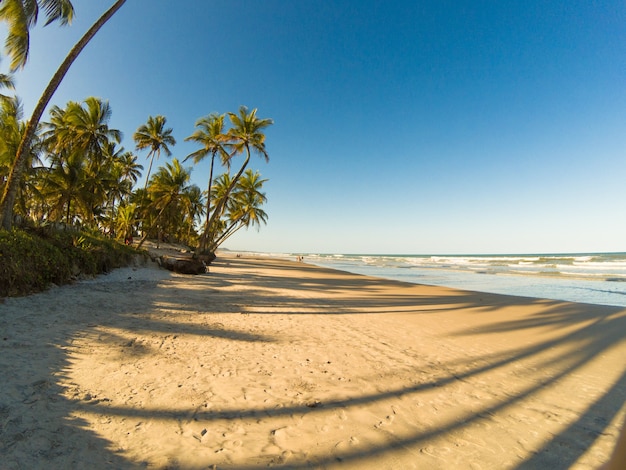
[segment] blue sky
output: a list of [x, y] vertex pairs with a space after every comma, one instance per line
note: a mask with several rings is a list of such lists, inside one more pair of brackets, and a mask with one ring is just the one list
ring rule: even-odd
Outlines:
[[[51, 103], [60, 105], [94, 95], [109, 100], [114, 112], [110, 124], [125, 133], [124, 146], [133, 151], [132, 133], [152, 115], [165, 114], [179, 144], [172, 149], [180, 160], [197, 148], [183, 139], [193, 132], [196, 119], [212, 112], [236, 111], [241, 104], [258, 110], [258, 116], [276, 121], [267, 132], [268, 165], [257, 157], [250, 165], [270, 181], [266, 182], [268, 225], [259, 230], [241, 231], [225, 245], [233, 250], [333, 253], [508, 253], [626, 251], [626, 4], [622, 1], [456, 1], [182, 0], [129, 0], [87, 47], [72, 68]], [[74, 0], [77, 16], [71, 28], [37, 27], [33, 33], [30, 62], [16, 77], [18, 93], [28, 114], [50, 77], [76, 40], [113, 1]], [[192, 181], [205, 189], [209, 162], [193, 167]], [[137, 153], [147, 169], [146, 153]], [[3, 72], [9, 66], [6, 57], [0, 64]]]

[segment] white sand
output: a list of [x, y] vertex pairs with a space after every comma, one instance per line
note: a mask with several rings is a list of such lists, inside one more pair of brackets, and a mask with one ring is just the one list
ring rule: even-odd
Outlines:
[[625, 309], [473, 293], [380, 280], [284, 261], [227, 257], [218, 259], [206, 276], [181, 276], [151, 267], [118, 269], [109, 275], [25, 297], [0, 300], [0, 469], [74, 468], [255, 469], [270, 466], [287, 468], [466, 469], [596, 468], [608, 458], [626, 413], [626, 313]]

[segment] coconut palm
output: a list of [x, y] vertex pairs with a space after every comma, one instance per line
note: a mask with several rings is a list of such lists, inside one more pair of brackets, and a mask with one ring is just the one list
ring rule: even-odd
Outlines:
[[39, 10], [42, 6], [46, 13], [46, 25], [58, 20], [63, 25], [71, 24], [74, 14], [72, 3], [68, 0], [4, 0], [0, 6], [0, 21], [7, 22], [7, 36], [5, 44], [5, 48], [11, 60], [10, 66], [12, 71], [23, 68], [28, 59], [30, 38], [29, 29], [36, 24], [39, 14]]
[[152, 166], [155, 155], [159, 158], [161, 151], [165, 152], [166, 156], [171, 156], [171, 152], [169, 146], [173, 146], [177, 143], [172, 135], [173, 130], [170, 128], [165, 128], [166, 118], [160, 115], [155, 116], [157, 117], [149, 116], [147, 123], [139, 127], [133, 136], [137, 150], [150, 149], [147, 157], [150, 161], [146, 177], [145, 189], [148, 185]]
[[85, 186], [89, 189], [86, 204], [87, 213], [85, 215], [90, 224], [95, 225], [98, 214], [104, 215], [103, 210], [105, 206], [110, 187], [116, 185], [119, 175], [112, 174], [115, 155], [109, 152], [111, 144], [117, 144], [121, 141], [122, 135], [120, 131], [109, 127], [112, 110], [107, 102], [94, 97], [89, 97], [83, 103], [71, 102], [67, 105], [66, 119], [70, 129], [67, 143], [71, 152], [82, 154], [85, 159]]
[[[236, 175], [232, 179], [230, 185], [226, 191], [226, 197], [231, 192], [248, 165], [252, 153], [258, 153], [265, 161], [269, 161], [269, 156], [265, 147], [265, 135], [262, 131], [274, 123], [271, 119], [260, 119], [256, 117], [257, 109], [248, 112], [248, 107], [241, 106], [238, 114], [234, 113], [228, 113], [232, 126], [227, 133], [228, 143], [232, 156], [243, 153], [245, 157], [244, 161]], [[216, 234], [214, 224], [221, 218], [227, 197], [217, 204], [209, 222], [209, 244], [214, 239]]]
[[241, 225], [246, 227], [255, 226], [260, 229], [261, 223], [267, 224], [267, 215], [260, 207], [267, 202], [266, 194], [261, 191], [263, 184], [267, 182], [267, 179], [261, 179], [259, 171], [253, 172], [248, 169], [240, 179], [237, 186], [233, 199], [235, 203], [230, 212], [235, 215]]
[[[118, 148], [114, 142], [109, 142], [104, 149], [103, 156], [103, 166], [100, 173], [103, 179], [106, 196], [107, 211], [109, 214], [109, 230], [112, 234], [115, 229], [114, 225], [116, 216], [116, 203], [121, 203], [131, 195], [133, 186], [132, 171], [127, 166], [129, 159], [137, 159], [131, 152], [126, 152], [122, 146]], [[135, 170], [138, 174], [140, 170]], [[131, 172], [129, 177], [128, 171]]]
[[8, 98], [0, 102], [0, 184], [4, 181], [7, 176], [14, 158], [16, 147], [19, 143], [21, 136], [19, 131], [19, 127], [21, 119], [22, 110], [20, 102], [17, 98]]
[[[26, 126], [23, 120], [22, 106], [20, 100], [16, 97], [7, 97], [0, 101], [0, 188], [7, 177]], [[37, 184], [37, 174], [41, 167], [40, 153], [42, 149], [40, 143], [39, 135], [36, 134], [27, 155], [28, 169], [18, 188], [17, 201], [18, 212], [26, 216], [39, 195]]]
[[112, 112], [108, 102], [90, 96], [83, 103], [69, 102], [64, 109], [55, 106], [50, 110], [51, 120], [43, 125], [46, 130], [43, 135], [45, 143], [52, 155], [52, 167], [61, 167], [71, 158], [70, 167], [77, 168], [80, 161], [82, 185], [86, 199], [83, 202], [83, 221], [93, 225], [98, 224], [98, 217], [103, 215], [110, 187], [115, 185], [119, 175], [112, 174], [115, 157], [112, 147], [121, 140], [121, 132], [108, 126]]
[[109, 128], [109, 121], [112, 114], [112, 110], [108, 102], [94, 97], [89, 97], [84, 101], [84, 105], [77, 102], [70, 102], [67, 106], [67, 114], [66, 119], [71, 131], [71, 142], [72, 146], [75, 150], [89, 155], [92, 165], [97, 166], [102, 164], [104, 153], [108, 146], [112, 142], [120, 144], [122, 138], [122, 134], [119, 130]]
[[185, 193], [181, 203], [182, 215], [183, 213], [185, 219], [184, 224], [186, 227], [186, 235], [187, 244], [191, 244], [192, 236], [193, 232], [195, 237], [195, 221], [204, 215], [204, 199], [202, 191], [197, 185], [191, 185]]
[[50, 117], [49, 121], [41, 124], [43, 130], [42, 137], [48, 151], [53, 155], [59, 155], [64, 152], [66, 153], [71, 144], [72, 134], [71, 126], [67, 117], [67, 109], [55, 105], [49, 110]]
[[137, 248], [141, 247], [147, 238], [149, 233], [153, 230], [160, 221], [165, 211], [173, 205], [177, 204], [188, 187], [187, 184], [190, 178], [190, 172], [182, 167], [179, 161], [175, 157], [170, 164], [168, 161], [165, 166], [160, 168], [151, 180], [148, 189], [151, 199], [151, 205], [158, 213], [147, 229]]
[[63, 215], [67, 224], [72, 224], [78, 215], [82, 221], [92, 216], [87, 209], [91, 192], [86, 175], [85, 160], [81, 154], [74, 153], [65, 158], [56, 160], [48, 171], [43, 186], [43, 192], [51, 207], [50, 219], [55, 220], [62, 220]]
[[[12, 76], [11, 76], [7, 74], [0, 74], [0, 89], [6, 88], [9, 89], [13, 90], [14, 88], [14, 82]], [[7, 100], [11, 98], [3, 94], [0, 94], [0, 100]]]
[[224, 121], [225, 115], [212, 114], [196, 121], [196, 129], [193, 134], [184, 140], [200, 143], [201, 148], [190, 154], [185, 159], [193, 158], [194, 163], [198, 163], [210, 155], [211, 159], [206, 202], [206, 219], [204, 229], [200, 241], [199, 251], [202, 252], [206, 249], [211, 209], [211, 197], [215, 157], [219, 156], [222, 164], [229, 168], [230, 164], [230, 156], [223, 145], [227, 142], [224, 133]]
[[[225, 204], [227, 208], [227, 221], [223, 221], [222, 226], [222, 231], [209, 247], [212, 252], [227, 239], [243, 227], [257, 226], [258, 228], [267, 222], [267, 213], [260, 208], [267, 200], [265, 193], [261, 192], [262, 186], [268, 179], [261, 179], [259, 173], [251, 170], [246, 170], [229, 196], [228, 200]], [[226, 181], [220, 183], [220, 193], [225, 192], [223, 185]]]
[[121, 168], [121, 172], [122, 178], [130, 183], [131, 187], [135, 185], [141, 173], [143, 166], [137, 163], [137, 156], [128, 150], [127, 152], [120, 153], [117, 159], [117, 163]]
[[134, 230], [134, 226], [136, 222], [135, 214], [136, 208], [136, 204], [130, 204], [126, 205], [121, 205], [118, 209], [115, 220], [115, 228], [116, 238], [119, 240], [130, 240]]
[[[53, 76], [34, 109], [25, 129], [0, 200], [0, 228], [10, 229], [12, 224], [13, 208], [25, 169], [28, 153], [39, 123], [44, 111], [62, 80], [74, 61], [89, 42], [101, 28], [127, 0], [117, 0], [86, 32], [70, 51]], [[7, 48], [12, 61], [11, 66], [16, 69], [24, 66], [28, 57], [29, 45], [29, 29], [36, 23], [39, 5], [45, 9], [48, 23], [59, 20], [61, 24], [68, 24], [73, 16], [73, 8], [70, 0], [3, 0], [0, 4], [0, 21], [5, 21], [8, 27]]]
[[99, 214], [104, 217], [104, 210], [111, 187], [116, 186], [120, 175], [113, 173], [115, 154], [109, 152], [111, 144], [119, 144], [123, 135], [119, 130], [110, 128], [108, 124], [112, 113], [109, 103], [93, 97], [88, 97], [83, 104], [75, 103], [68, 107], [68, 119], [73, 130], [72, 147], [74, 152], [83, 153], [87, 158], [86, 173], [86, 186], [90, 189], [87, 204], [89, 222], [95, 225]]

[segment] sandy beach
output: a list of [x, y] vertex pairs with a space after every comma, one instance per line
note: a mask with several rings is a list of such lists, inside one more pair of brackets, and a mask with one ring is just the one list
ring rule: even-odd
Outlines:
[[115, 270], [109, 274], [26, 297], [0, 299], [0, 469], [130, 469], [141, 468], [172, 469], [342, 468], [351, 469], [592, 469], [607, 461], [626, 415], [626, 309], [470, 292], [382, 280], [321, 268], [296, 261], [220, 255], [205, 276], [176, 275], [150, 264]]

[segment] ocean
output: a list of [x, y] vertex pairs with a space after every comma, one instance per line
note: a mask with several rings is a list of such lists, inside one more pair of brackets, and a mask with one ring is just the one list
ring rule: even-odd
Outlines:
[[372, 276], [420, 284], [444, 286], [475, 291], [614, 306], [626, 307], [626, 253], [544, 254], [511, 255], [390, 255], [329, 254], [295, 253], [291, 257], [303, 256], [306, 262], [317, 265]]

